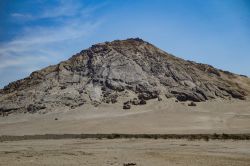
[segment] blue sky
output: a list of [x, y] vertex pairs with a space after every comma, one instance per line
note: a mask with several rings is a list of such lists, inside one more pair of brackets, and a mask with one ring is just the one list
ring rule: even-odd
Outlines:
[[111, 41], [117, 39], [124, 39], [134, 37], [139, 37], [170, 53], [182, 58], [212, 65], [218, 68], [250, 76], [250, 0], [105, 0], [14, 0], [0, 0], [0, 88], [6, 85], [10, 82], [28, 76], [31, 72], [67, 59], [76, 53], [98, 42]]

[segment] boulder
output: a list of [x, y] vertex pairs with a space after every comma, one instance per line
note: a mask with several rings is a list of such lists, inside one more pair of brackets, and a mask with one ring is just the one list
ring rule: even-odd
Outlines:
[[134, 105], [139, 105], [140, 103], [140, 101], [136, 98], [135, 98], [130, 102]]
[[130, 109], [131, 107], [131, 105], [129, 104], [124, 104], [123, 107], [123, 109]]
[[141, 99], [139, 103], [141, 105], [145, 105], [146, 104], [146, 100], [142, 99]]
[[195, 102], [191, 102], [187, 105], [190, 106], [196, 106], [196, 103]]
[[40, 110], [44, 109], [47, 107], [45, 105], [35, 104], [29, 104], [27, 107], [27, 111], [30, 113], [35, 113]]

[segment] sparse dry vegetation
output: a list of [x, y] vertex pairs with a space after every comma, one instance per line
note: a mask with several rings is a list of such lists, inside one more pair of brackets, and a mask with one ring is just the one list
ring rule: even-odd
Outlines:
[[204, 140], [209, 141], [210, 139], [215, 140], [229, 140], [227, 139], [236, 140], [250, 140], [250, 134], [224, 134], [226, 133], [220, 134], [215, 134], [217, 133], [211, 134], [121, 134], [116, 133], [112, 134], [60, 134], [55, 134], [35, 135], [14, 136], [0, 136], [0, 141], [14, 141], [27, 140], [48, 139], [90, 139], [88, 138], [95, 139], [146, 139], [178, 139], [197, 140]]

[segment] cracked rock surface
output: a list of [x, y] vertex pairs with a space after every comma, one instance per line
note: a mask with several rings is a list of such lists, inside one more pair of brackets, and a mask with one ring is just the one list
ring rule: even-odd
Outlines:
[[[50, 66], [38, 71], [33, 72], [29, 77], [11, 83], [0, 90], [0, 113], [13, 112], [36, 112], [40, 110], [53, 110], [56, 106], [74, 108], [89, 103], [97, 106], [101, 103], [114, 103], [120, 100], [124, 96], [128, 96], [132, 94], [131, 99], [136, 105], [143, 101], [165, 96], [168, 98], [174, 97], [180, 101], [190, 101], [199, 102], [219, 98], [228, 99], [235, 98], [243, 100], [248, 96], [250, 84], [249, 78], [217, 69], [209, 65], [196, 63], [191, 61], [186, 61], [176, 57], [161, 50], [149, 43], [137, 38], [123, 40], [117, 40], [94, 45], [87, 49], [56, 65]], [[133, 98], [132, 96], [137, 96], [138, 100]]]

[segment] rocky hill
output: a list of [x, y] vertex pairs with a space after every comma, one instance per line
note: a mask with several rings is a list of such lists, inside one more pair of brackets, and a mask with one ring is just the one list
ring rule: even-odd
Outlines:
[[173, 97], [180, 101], [190, 101], [199, 102], [218, 98], [227, 99], [235, 98], [243, 100], [248, 96], [250, 84], [249, 78], [217, 69], [209, 65], [201, 64], [190, 61], [186, 61], [176, 57], [161, 50], [149, 43], [137, 38], [133, 39], [119, 40], [97, 44], [71, 57], [71, 58], [56, 65], [50, 66], [38, 71], [33, 72], [29, 77], [11, 83], [0, 90], [0, 113], [23, 112], [34, 112], [42, 110], [52, 110], [56, 107], [68, 107], [72, 109], [88, 103], [98, 106], [102, 102], [113, 104], [121, 100], [125, 97], [132, 99], [124, 104], [123, 108], [128, 108], [132, 105], [146, 104], [146, 100], [157, 98], [159, 101], [163, 97], [171, 98]]

